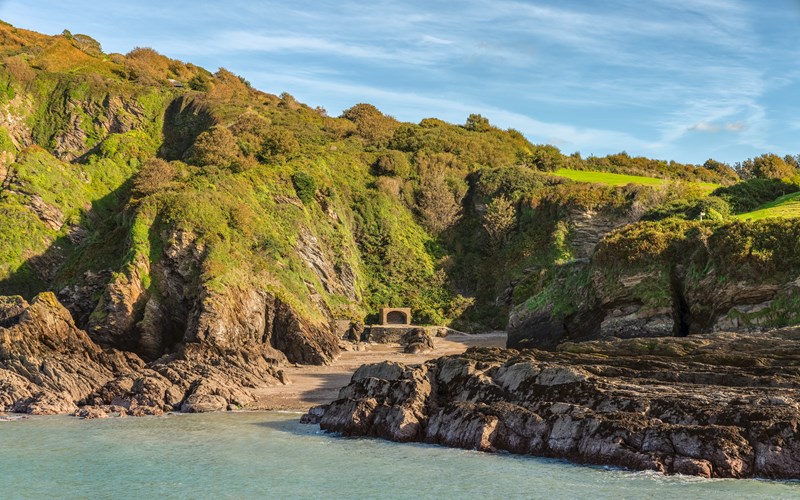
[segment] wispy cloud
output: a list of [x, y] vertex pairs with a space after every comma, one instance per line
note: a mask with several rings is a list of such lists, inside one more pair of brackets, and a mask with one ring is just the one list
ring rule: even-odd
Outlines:
[[800, 54], [795, 35], [800, 23], [800, 1], [774, 0], [769, 9], [745, 0], [610, 0], [601, 3], [510, 0], [468, 0], [452, 3], [411, 0], [404, 2], [343, 0], [317, 3], [231, 0], [223, 7], [210, 0], [193, 0], [125, 2], [110, 0], [100, 8], [87, 0], [66, 3], [53, 0], [0, 0], [0, 19], [55, 34], [66, 28], [95, 35], [106, 48], [124, 52], [137, 45], [150, 45], [161, 51], [211, 68], [226, 66], [269, 91], [288, 91], [311, 104], [337, 110], [357, 102], [374, 101], [386, 112], [411, 121], [434, 115], [459, 123], [471, 112], [483, 113], [501, 126], [518, 128], [536, 142], [554, 142], [565, 150], [599, 154], [621, 150], [688, 161], [702, 161], [717, 152], [730, 162], [735, 154], [756, 154], [770, 148], [792, 151], [797, 148], [787, 130], [799, 130]]

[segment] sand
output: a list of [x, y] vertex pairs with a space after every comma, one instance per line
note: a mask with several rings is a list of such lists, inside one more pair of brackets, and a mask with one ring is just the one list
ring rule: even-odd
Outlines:
[[339, 358], [330, 365], [294, 365], [283, 369], [287, 375], [290, 383], [255, 390], [257, 401], [247, 409], [256, 410], [287, 410], [306, 411], [309, 407], [330, 402], [336, 399], [339, 389], [348, 384], [353, 373], [361, 365], [389, 360], [410, 364], [418, 364], [441, 356], [461, 353], [471, 346], [494, 347], [506, 347], [506, 332], [493, 332], [479, 335], [452, 335], [447, 337], [434, 339], [435, 350], [426, 353], [416, 354], [406, 354], [398, 344], [361, 344], [362, 350], [355, 350], [355, 344], [343, 344], [348, 350], [343, 351]]

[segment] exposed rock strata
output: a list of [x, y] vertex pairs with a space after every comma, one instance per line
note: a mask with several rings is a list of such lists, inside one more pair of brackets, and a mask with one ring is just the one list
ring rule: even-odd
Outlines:
[[[262, 338], [248, 340], [246, 332], [220, 326], [236, 323], [213, 313], [201, 314], [197, 331], [202, 332], [202, 338], [178, 345], [175, 351], [147, 364], [134, 354], [100, 347], [83, 331], [76, 327], [70, 314], [51, 293], [39, 294], [30, 304], [18, 297], [0, 297], [0, 410], [36, 414], [75, 413], [78, 406], [84, 407], [77, 413], [87, 418], [110, 412], [122, 412], [133, 415], [159, 414], [168, 411], [200, 412], [224, 410], [243, 406], [255, 400], [250, 389], [285, 382], [285, 375], [279, 367], [286, 364], [286, 357]], [[262, 335], [249, 325], [241, 325], [254, 335]]]
[[88, 335], [75, 327], [72, 318], [51, 293], [45, 293], [38, 296], [29, 304], [21, 298], [3, 297], [0, 306], [0, 410], [35, 414], [70, 413], [94, 391], [114, 378], [116, 374], [130, 373], [145, 366], [136, 356], [125, 354], [118, 351], [104, 351], [92, 342]]
[[758, 334], [716, 334], [683, 338], [633, 339], [566, 344], [560, 352], [471, 349], [464, 354], [440, 358], [417, 367], [388, 362], [361, 367], [333, 404], [310, 411], [306, 421], [319, 421], [323, 429], [349, 435], [377, 436], [397, 441], [419, 441], [486, 451], [505, 450], [515, 453], [564, 458], [580, 462], [712, 477], [741, 477], [800, 478], [800, 365], [797, 354], [800, 343], [800, 329]]

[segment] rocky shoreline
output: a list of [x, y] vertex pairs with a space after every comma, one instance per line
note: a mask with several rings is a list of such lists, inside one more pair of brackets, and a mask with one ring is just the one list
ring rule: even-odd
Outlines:
[[581, 463], [621, 466], [632, 469], [720, 478], [758, 477], [788, 479], [800, 479], [800, 328], [753, 334], [721, 333], [680, 338], [619, 339], [562, 345], [557, 352], [478, 348], [413, 366], [390, 362], [362, 366], [332, 404], [312, 408], [302, 420], [319, 423], [322, 429], [350, 436], [375, 436], [396, 441], [418, 441], [462, 448], [562, 458]]

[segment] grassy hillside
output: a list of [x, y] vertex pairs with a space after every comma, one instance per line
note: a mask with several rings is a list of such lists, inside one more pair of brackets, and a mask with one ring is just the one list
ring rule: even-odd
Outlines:
[[780, 218], [796, 218], [800, 217], [800, 193], [792, 193], [780, 197], [775, 200], [764, 205], [756, 210], [736, 215], [736, 218], [742, 220], [758, 220], [775, 217]]
[[[562, 168], [553, 172], [554, 175], [562, 177], [579, 182], [596, 183], [614, 186], [623, 186], [629, 184], [633, 184], [647, 186], [662, 186], [668, 182], [667, 180], [658, 178], [635, 175], [620, 174], [600, 171], [580, 170]], [[691, 185], [700, 189], [704, 192], [709, 193], [720, 187], [719, 184], [704, 182], [690, 182]]]
[[296, 101], [290, 94], [272, 95], [253, 89], [246, 80], [222, 68], [214, 73], [140, 47], [125, 55], [103, 53], [98, 43], [86, 35], [44, 36], [0, 23], [0, 293], [27, 295], [50, 289], [97, 325], [113, 317], [117, 301], [123, 300], [131, 329], [143, 324], [147, 306], [164, 312], [197, 310], [209, 295], [232, 296], [237, 289], [270, 292], [316, 323], [338, 318], [370, 321], [381, 306], [410, 306], [419, 323], [450, 323], [475, 330], [504, 327], [511, 308], [537, 295], [557, 267], [587, 258], [605, 233], [645, 216], [655, 220], [674, 218], [692, 219], [713, 208], [721, 220], [795, 189], [786, 183], [734, 183], [727, 171], [618, 154], [600, 158], [563, 155], [553, 146], [531, 144], [519, 131], [499, 129], [479, 115], [470, 115], [462, 126], [427, 117], [418, 123], [402, 123], [368, 104], [356, 104], [338, 117]]

